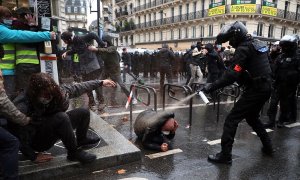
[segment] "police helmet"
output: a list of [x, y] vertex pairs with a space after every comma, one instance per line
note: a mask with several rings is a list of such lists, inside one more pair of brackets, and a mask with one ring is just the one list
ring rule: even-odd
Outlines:
[[164, 44], [163, 43], [162, 48], [169, 48], [168, 44]]
[[298, 36], [296, 35], [286, 35], [280, 40], [279, 44], [282, 49], [283, 52], [294, 51], [297, 49], [298, 41]]
[[73, 35], [72, 32], [66, 31], [67, 32], [63, 32], [61, 35], [61, 39], [65, 41], [70, 41], [71, 40]]
[[242, 22], [237, 21], [233, 23], [228, 25], [223, 26], [220, 32], [217, 36], [217, 44], [225, 43], [225, 42], [229, 41], [229, 44], [234, 47], [237, 47], [238, 43], [242, 41], [245, 38], [248, 31], [246, 27]]

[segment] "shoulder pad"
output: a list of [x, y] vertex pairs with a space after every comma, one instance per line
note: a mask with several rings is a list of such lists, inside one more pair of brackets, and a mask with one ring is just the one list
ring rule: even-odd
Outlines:
[[269, 50], [266, 43], [258, 40], [253, 40], [252, 43], [253, 46], [255, 50], [256, 50], [262, 53], [267, 52]]

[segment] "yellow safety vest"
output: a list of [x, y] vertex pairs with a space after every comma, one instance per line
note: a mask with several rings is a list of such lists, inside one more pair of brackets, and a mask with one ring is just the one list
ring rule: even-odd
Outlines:
[[15, 68], [15, 45], [13, 44], [3, 44], [4, 53], [4, 57], [0, 61], [0, 69], [14, 70]]
[[16, 64], [21, 64], [19, 63], [26, 64], [39, 64], [39, 59], [37, 53], [36, 47], [32, 47], [28, 46], [25, 44], [17, 44], [16, 47]]
[[79, 57], [77, 53], [75, 55], [74, 53], [73, 62], [74, 62], [78, 63], [79, 61]]

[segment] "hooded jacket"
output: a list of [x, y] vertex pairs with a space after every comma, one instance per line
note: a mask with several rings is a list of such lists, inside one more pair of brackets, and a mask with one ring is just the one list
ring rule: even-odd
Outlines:
[[32, 118], [31, 124], [26, 126], [22, 127], [12, 124], [11, 126], [14, 134], [19, 138], [21, 145], [20, 151], [29, 159], [33, 161], [36, 159], [36, 155], [35, 151], [31, 147], [30, 142], [31, 144], [31, 138], [34, 137], [35, 132], [35, 128], [38, 128], [41, 123], [45, 120], [45, 117], [50, 116], [58, 112], [65, 112], [69, 107], [69, 99], [80, 96], [84, 93], [89, 92], [95, 89], [103, 84], [103, 82], [99, 80], [92, 80], [94, 81], [89, 81], [72, 85], [62, 85], [61, 90], [63, 94], [64, 99], [63, 97], [62, 101], [58, 101], [55, 97], [51, 100], [49, 104], [45, 105], [41, 104], [32, 104], [27, 97], [25, 92], [19, 95], [14, 101], [15, 104], [21, 112]]

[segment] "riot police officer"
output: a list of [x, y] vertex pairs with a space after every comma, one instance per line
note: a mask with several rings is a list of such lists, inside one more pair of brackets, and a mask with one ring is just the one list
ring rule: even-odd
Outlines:
[[217, 43], [223, 43], [229, 41], [229, 44], [236, 49], [235, 53], [232, 59], [233, 65], [224, 72], [223, 76], [212, 84], [208, 84], [204, 87], [203, 92], [208, 93], [231, 84], [236, 81], [237, 82], [245, 87], [245, 91], [235, 105], [225, 120], [221, 142], [222, 149], [221, 152], [214, 155], [209, 155], [208, 160], [212, 162], [230, 164], [232, 161], [232, 147], [238, 125], [244, 118], [260, 138], [263, 145], [262, 151], [269, 156], [274, 152], [271, 141], [259, 118], [259, 114], [265, 102], [269, 99], [271, 90], [271, 71], [268, 59], [268, 49], [265, 43], [254, 39], [249, 35], [247, 30], [243, 23], [237, 21], [223, 27], [217, 37]]
[[277, 126], [282, 128], [285, 123], [292, 123], [296, 121], [297, 111], [297, 103], [296, 96], [297, 86], [299, 82], [300, 78], [300, 57], [297, 56], [298, 37], [294, 35], [286, 35], [281, 39], [279, 44], [282, 50], [282, 54], [279, 56], [277, 61], [276, 61], [274, 73], [275, 75], [275, 80], [274, 87], [279, 98], [280, 104], [280, 114]]

